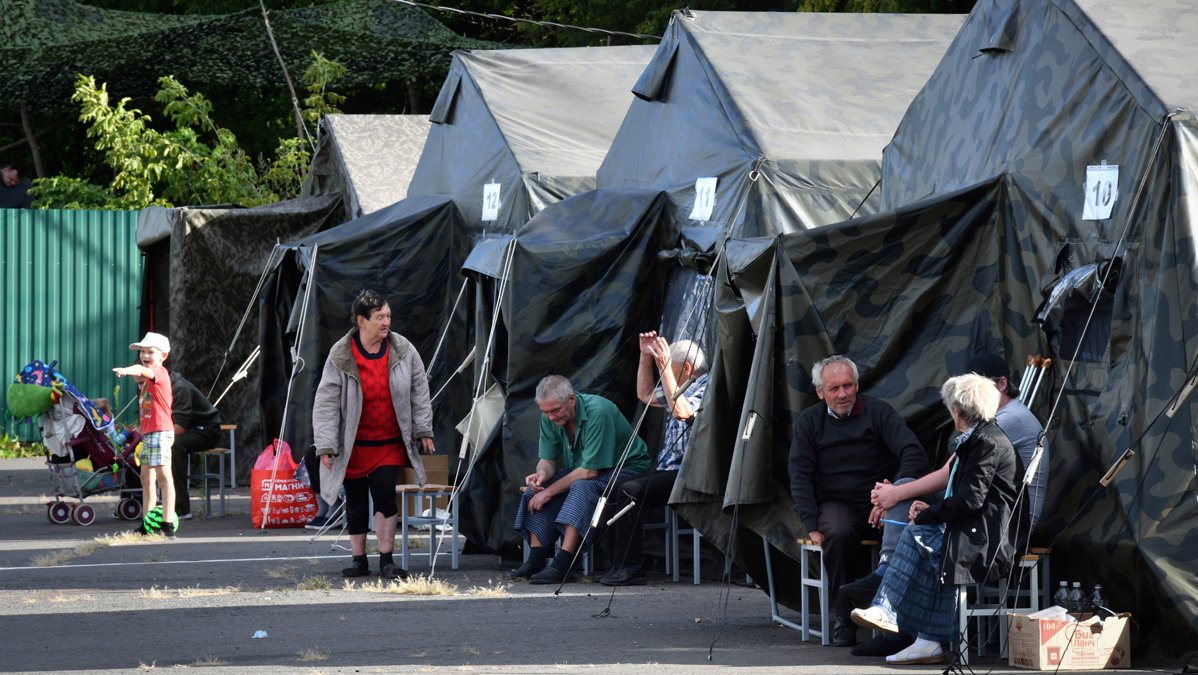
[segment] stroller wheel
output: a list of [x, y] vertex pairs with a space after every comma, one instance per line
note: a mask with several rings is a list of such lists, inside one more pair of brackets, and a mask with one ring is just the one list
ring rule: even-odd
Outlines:
[[79, 504], [74, 510], [72, 515], [75, 522], [79, 525], [83, 526], [90, 525], [95, 519], [95, 511], [92, 506], [85, 504]]
[[47, 516], [51, 523], [58, 524], [66, 524], [71, 518], [72, 512], [71, 505], [60, 501], [56, 501], [49, 504], [47, 510]]
[[142, 514], [142, 504], [137, 500], [130, 498], [124, 498], [119, 501], [117, 511], [118, 516], [124, 520], [133, 521], [141, 520]]

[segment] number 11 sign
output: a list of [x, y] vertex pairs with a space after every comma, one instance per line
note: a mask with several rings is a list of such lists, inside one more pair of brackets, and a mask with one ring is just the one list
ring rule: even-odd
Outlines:
[[1118, 183], [1119, 167], [1115, 165], [1087, 165], [1085, 189], [1085, 199], [1082, 220], [1102, 220], [1110, 218], [1114, 204], [1118, 196]]

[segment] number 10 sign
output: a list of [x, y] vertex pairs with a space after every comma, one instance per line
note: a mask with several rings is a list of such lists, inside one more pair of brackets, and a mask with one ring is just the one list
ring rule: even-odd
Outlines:
[[1110, 218], [1114, 204], [1118, 196], [1118, 184], [1119, 166], [1102, 164], [1087, 166], [1085, 189], [1085, 199], [1082, 220], [1102, 220]]

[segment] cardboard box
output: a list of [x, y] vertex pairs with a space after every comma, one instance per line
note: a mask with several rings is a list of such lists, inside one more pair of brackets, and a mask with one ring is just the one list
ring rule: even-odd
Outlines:
[[1130, 668], [1129, 627], [1130, 614], [1124, 613], [1117, 616], [1105, 618], [1101, 624], [1092, 616], [1084, 614], [1081, 621], [1050, 619], [1034, 619], [1022, 614], [1009, 615], [1009, 666], [1037, 670], [1091, 670], [1111, 668]]
[[[449, 485], [452, 478], [449, 472], [449, 458], [447, 454], [422, 455], [423, 464], [426, 474], [426, 483], [436, 485]], [[428, 499], [421, 500], [418, 496], [409, 496], [409, 513], [416, 514], [418, 508], [422, 511], [428, 508]], [[400, 470], [399, 484], [416, 484], [415, 471], [409, 468], [404, 468]], [[438, 498], [437, 503], [437, 508], [447, 508], [447, 498]], [[423, 501], [423, 506], [418, 505], [417, 501]], [[397, 501], [397, 506], [401, 506]]]

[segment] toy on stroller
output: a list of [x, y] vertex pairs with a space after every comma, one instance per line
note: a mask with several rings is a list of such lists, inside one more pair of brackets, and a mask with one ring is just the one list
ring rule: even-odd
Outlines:
[[[95, 509], [84, 502], [87, 497], [113, 491], [123, 491], [116, 514], [124, 520], [139, 520], [142, 514], [142, 503], [131, 495], [140, 492], [126, 483], [137, 473], [135, 453], [141, 435], [135, 431], [117, 431], [112, 416], [99, 408], [55, 369], [56, 362], [46, 364], [35, 360], [19, 372], [9, 390], [9, 405], [15, 417], [43, 416], [41, 427], [54, 500], [47, 504], [47, 517], [52, 523], [63, 524], [72, 521], [80, 525], [90, 525], [95, 519]], [[63, 497], [76, 498], [78, 503], [63, 501]]]

